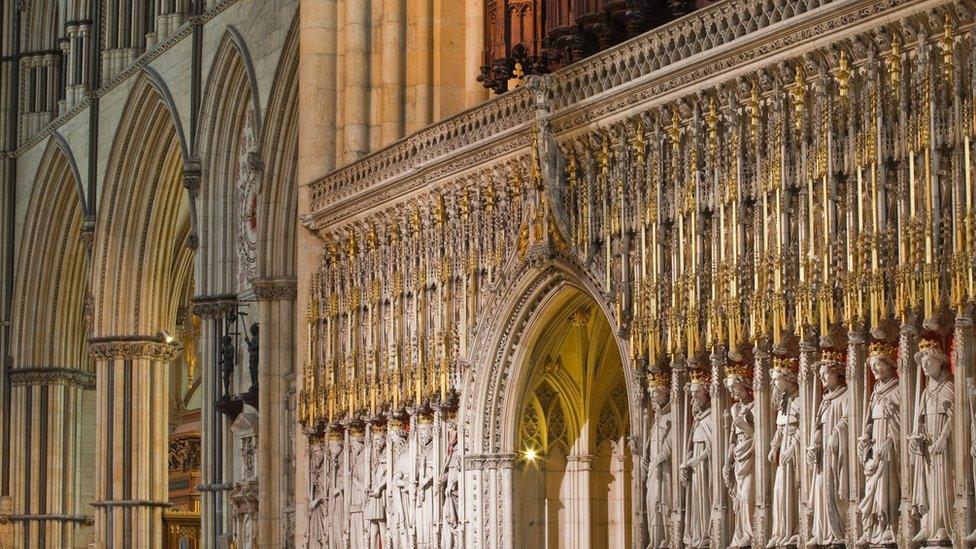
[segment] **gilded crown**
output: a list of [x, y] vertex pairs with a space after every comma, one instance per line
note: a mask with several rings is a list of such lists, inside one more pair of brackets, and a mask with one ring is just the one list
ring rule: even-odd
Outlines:
[[670, 377], [667, 373], [661, 372], [652, 372], [647, 375], [648, 389], [665, 388], [670, 386]]
[[736, 377], [748, 379], [752, 378], [752, 368], [744, 363], [734, 363], [726, 366], [725, 371], [726, 378], [734, 378]]
[[691, 370], [690, 375], [690, 382], [696, 384], [701, 384], [705, 385], [710, 383], [711, 377], [710, 371], [703, 369], [697, 369], [695, 370]]
[[787, 373], [797, 373], [799, 370], [799, 359], [794, 357], [776, 357], [773, 362], [773, 370], [775, 371]]
[[897, 351], [896, 347], [887, 343], [882, 341], [878, 341], [871, 344], [869, 348], [869, 356], [873, 357], [875, 356], [895, 360]]
[[942, 352], [942, 347], [938, 341], [932, 338], [925, 337], [921, 340], [919, 344], [919, 350], [936, 350]]
[[422, 425], [429, 425], [433, 423], [433, 415], [431, 414], [423, 413], [418, 416], [418, 423]]
[[846, 363], [846, 358], [844, 354], [838, 351], [832, 350], [823, 350], [820, 362]]
[[343, 431], [338, 428], [330, 430], [328, 436], [328, 440], [337, 442], [343, 440]]

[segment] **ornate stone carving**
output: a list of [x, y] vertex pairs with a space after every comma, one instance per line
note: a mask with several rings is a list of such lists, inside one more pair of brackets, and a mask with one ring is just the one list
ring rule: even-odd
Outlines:
[[35, 368], [9, 368], [9, 381], [12, 386], [55, 385], [76, 386], [90, 390], [95, 389], [95, 374], [86, 371], [68, 368], [42, 367]]
[[177, 348], [169, 344], [147, 339], [122, 339], [98, 338], [90, 340], [89, 349], [92, 358], [98, 361], [121, 360], [152, 360], [170, 362], [179, 354]]
[[276, 301], [280, 300], [293, 301], [297, 298], [297, 285], [295, 277], [283, 277], [279, 278], [253, 278], [250, 282], [258, 300]]

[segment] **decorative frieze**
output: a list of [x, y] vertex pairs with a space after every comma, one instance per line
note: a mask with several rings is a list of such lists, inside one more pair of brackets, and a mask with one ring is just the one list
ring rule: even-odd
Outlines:
[[173, 345], [148, 338], [131, 339], [125, 338], [97, 338], [89, 340], [89, 350], [93, 359], [102, 361], [117, 360], [138, 360], [142, 359], [169, 362], [176, 358], [179, 350]]
[[67, 386], [75, 386], [90, 390], [95, 389], [95, 375], [90, 372], [69, 368], [45, 367], [35, 367], [31, 368], [14, 368], [9, 370], [9, 379], [12, 386], [58, 385]]
[[251, 282], [256, 298], [263, 301], [294, 301], [297, 296], [297, 282], [295, 277], [282, 277], [280, 278], [253, 278]]

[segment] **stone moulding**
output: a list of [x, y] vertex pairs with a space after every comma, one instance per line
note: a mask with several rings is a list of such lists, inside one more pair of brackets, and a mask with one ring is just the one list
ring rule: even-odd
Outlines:
[[[915, 12], [945, 4], [939, 0], [916, 2], [909, 0], [748, 0], [737, 2], [723, 2], [700, 10], [545, 77], [545, 84], [555, 134], [589, 130], [596, 122], [607, 119], [699, 81], [746, 66], [775, 53], [835, 35], [841, 29], [912, 4]], [[523, 149], [530, 144], [530, 125], [534, 121], [536, 104], [524, 86], [422, 130], [312, 183], [312, 210], [301, 218], [306, 227], [315, 231], [362, 212], [373, 205], [412, 193], [432, 182]]]
[[296, 300], [297, 296], [297, 281], [296, 277], [278, 277], [274, 278], [256, 278], [251, 281], [257, 300], [278, 301]]
[[57, 385], [76, 386], [86, 389], [95, 389], [95, 377], [93, 373], [78, 369], [55, 367], [30, 367], [28, 368], [14, 368], [9, 371], [10, 385], [18, 386]]
[[177, 348], [169, 344], [157, 341], [147, 336], [139, 336], [139, 338], [99, 338], [90, 340], [90, 353], [93, 359], [105, 361], [120, 359], [125, 360], [138, 360], [143, 359], [161, 361], [171, 361], [177, 356], [178, 352]]

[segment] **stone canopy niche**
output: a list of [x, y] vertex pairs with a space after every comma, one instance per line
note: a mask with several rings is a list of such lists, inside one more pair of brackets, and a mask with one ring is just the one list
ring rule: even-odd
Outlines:
[[484, 61], [478, 79], [489, 89], [500, 94], [518, 85], [524, 76], [545, 74], [580, 60], [684, 15], [696, 9], [712, 4], [715, 0], [486, 0], [485, 5], [485, 40]]

